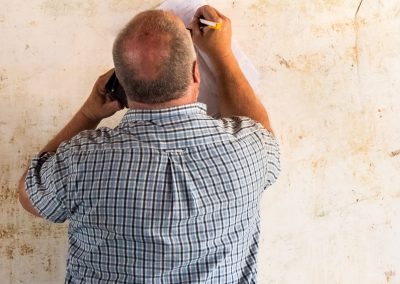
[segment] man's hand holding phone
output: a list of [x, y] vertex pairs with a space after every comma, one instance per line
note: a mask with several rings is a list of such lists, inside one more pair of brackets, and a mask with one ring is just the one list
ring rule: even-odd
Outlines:
[[119, 101], [111, 97], [105, 88], [106, 84], [112, 76], [114, 69], [111, 69], [106, 73], [100, 76], [97, 80], [93, 88], [91, 93], [83, 105], [80, 110], [85, 117], [94, 122], [98, 122], [103, 119], [111, 116], [124, 107]]
[[123, 88], [120, 84], [115, 72], [114, 70], [114, 72], [106, 84], [105, 87], [106, 90], [111, 97], [115, 99], [124, 107], [128, 107], [127, 97], [125, 92]]

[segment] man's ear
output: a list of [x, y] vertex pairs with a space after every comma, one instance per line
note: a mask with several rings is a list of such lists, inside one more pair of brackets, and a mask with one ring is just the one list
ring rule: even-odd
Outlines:
[[193, 82], [199, 84], [200, 84], [200, 75], [199, 68], [197, 60], [196, 59], [193, 63], [192, 74], [193, 78]]

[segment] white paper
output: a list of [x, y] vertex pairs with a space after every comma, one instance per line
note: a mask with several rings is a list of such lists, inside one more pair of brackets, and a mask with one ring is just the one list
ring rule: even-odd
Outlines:
[[[198, 101], [207, 104], [208, 114], [214, 116], [219, 116], [218, 93], [216, 81], [217, 79], [214, 72], [210, 69], [210, 62], [208, 58], [204, 53], [197, 49], [196, 49], [201, 79], [199, 97]], [[171, 11], [181, 18], [185, 25], [188, 27], [195, 13], [199, 7], [207, 4], [207, 1], [201, 0], [167, 0], [161, 4], [158, 8], [159, 9]], [[260, 76], [258, 72], [247, 56], [243, 53], [235, 39], [232, 39], [232, 49], [244, 74], [252, 87], [256, 90], [258, 87]]]

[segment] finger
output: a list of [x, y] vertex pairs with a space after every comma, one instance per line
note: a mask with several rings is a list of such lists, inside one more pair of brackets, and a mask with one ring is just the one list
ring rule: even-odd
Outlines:
[[103, 78], [107, 78], [111, 77], [111, 76], [113, 73], [115, 69], [116, 68], [113, 68], [111, 69], [102, 75], [101, 74], [100, 78], [105, 77]]
[[199, 8], [198, 8], [193, 16], [193, 20], [197, 20], [195, 19], [199, 18], [203, 16], [203, 7], [206, 7], [204, 6], [203, 6]]
[[101, 84], [99, 85], [105, 85], [105, 84], [111, 77], [115, 70], [113, 67], [112, 69], [111, 69], [105, 73], [100, 76], [97, 81], [99, 81], [97, 82]]
[[113, 109], [121, 110], [128, 106], [123, 103], [122, 102], [118, 100], [114, 100], [112, 105], [113, 107]]
[[193, 30], [198, 24], [196, 21], [196, 18], [192, 18], [192, 19], [187, 28], [192, 32]]
[[102, 95], [104, 95], [108, 92], [107, 91], [105, 87], [108, 81], [111, 77], [114, 72], [114, 68], [111, 69], [102, 75], [97, 79], [95, 84], [94, 87], [95, 90]]
[[189, 26], [189, 27], [191, 30], [191, 34], [193, 39], [194, 39], [201, 36], [201, 32], [199, 23], [197, 19], [198, 18], [194, 18]]
[[219, 17], [214, 8], [208, 5], [207, 5], [200, 7], [196, 12], [193, 18], [202, 18], [213, 21], [217, 21], [219, 18]]
[[209, 6], [204, 9], [203, 14], [204, 19], [209, 20], [216, 22], [219, 22], [221, 20], [218, 14], [217, 14], [215, 9], [210, 6]]
[[121, 108], [122, 108], [122, 106], [120, 102], [114, 97], [108, 93], [106, 94], [105, 95], [105, 104], [108, 108], [112, 109], [116, 107]]
[[215, 12], [218, 16], [219, 17], [224, 20], [225, 20], [228, 18], [217, 10], [218, 9], [213, 8]]

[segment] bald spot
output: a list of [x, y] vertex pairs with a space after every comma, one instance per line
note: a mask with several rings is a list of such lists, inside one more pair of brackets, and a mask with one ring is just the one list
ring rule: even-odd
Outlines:
[[164, 34], [149, 33], [147, 32], [133, 37], [133, 38], [126, 41], [123, 47], [123, 51], [124, 57], [132, 63], [139, 72], [137, 74], [139, 79], [147, 81], [156, 79], [160, 71], [162, 64], [168, 57], [170, 50], [170, 44], [171, 36]]
[[170, 52], [171, 35], [163, 32], [150, 29], [147, 24], [150, 21], [155, 21], [161, 19], [168, 19], [173, 21], [180, 28], [185, 28], [181, 20], [175, 15], [169, 12], [164, 11], [162, 14], [156, 14], [151, 11], [147, 11], [139, 14], [132, 20], [132, 25], [135, 25], [135, 29], [130, 31], [128, 38], [122, 46], [124, 57], [136, 66], [135, 69], [139, 71], [137, 74], [140, 80], [150, 81], [156, 79], [161, 70], [161, 67], [168, 57]]

